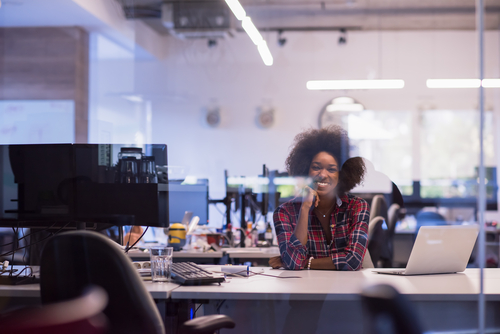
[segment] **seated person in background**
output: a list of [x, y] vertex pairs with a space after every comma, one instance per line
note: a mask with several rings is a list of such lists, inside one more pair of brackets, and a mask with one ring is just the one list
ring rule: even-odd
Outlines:
[[363, 160], [359, 157], [347, 159], [342, 165], [341, 157], [349, 150], [347, 132], [336, 125], [325, 129], [311, 129], [297, 135], [294, 140], [294, 144], [285, 164], [290, 176], [309, 176], [313, 182], [311, 186], [306, 186], [301, 200], [296, 198], [279, 206], [274, 213], [274, 222], [281, 255], [270, 259], [269, 264], [274, 268], [282, 267], [293, 270], [308, 269], [343, 270], [360, 270], [366, 249], [368, 237], [369, 208], [366, 201], [346, 193], [362, 181], [365, 171]]
[[141, 226], [132, 226], [131, 230], [124, 236], [124, 244], [129, 247], [133, 245], [141, 236], [143, 232], [143, 230]]

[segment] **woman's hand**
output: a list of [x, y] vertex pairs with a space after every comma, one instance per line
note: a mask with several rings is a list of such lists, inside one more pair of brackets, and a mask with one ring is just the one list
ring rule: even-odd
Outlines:
[[317, 192], [309, 186], [305, 186], [303, 198], [302, 205], [307, 207], [308, 209], [312, 207], [317, 207], [319, 203], [319, 198]]
[[271, 257], [269, 260], [269, 265], [274, 269], [278, 269], [282, 267], [283, 267], [282, 261], [280, 256], [274, 256], [276, 257]]

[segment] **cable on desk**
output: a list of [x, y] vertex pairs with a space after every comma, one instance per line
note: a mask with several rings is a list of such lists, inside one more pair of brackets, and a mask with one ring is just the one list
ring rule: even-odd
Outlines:
[[[12, 252], [11, 267], [11, 271], [9, 275], [10, 276], [12, 276], [13, 270], [14, 269], [13, 267], [14, 261], [15, 251]], [[14, 240], [16, 240], [18, 233], [19, 224], [18, 222], [17, 232], [16, 230], [13, 226], [12, 228], [14, 235]], [[16, 245], [19, 246], [19, 245], [20, 244]]]
[[217, 314], [220, 314], [220, 309], [225, 302], [227, 300], [223, 300], [216, 308]]
[[250, 271], [250, 273], [254, 274], [255, 275], [259, 275], [272, 277], [279, 278], [301, 278], [303, 277], [297, 276], [279, 276], [266, 274], [260, 273], [258, 273]]
[[67, 223], [55, 232], [48, 236], [36, 242], [30, 244], [26, 246], [16, 248], [15, 250], [6, 252], [7, 253], [0, 254], [0, 257], [8, 255], [12, 253], [14, 253], [19, 250], [24, 249], [28, 247], [30, 247], [38, 243], [46, 240], [54, 235], [58, 233], [63, 229], [70, 223]]
[[31, 270], [29, 275], [24, 275], [27, 277], [31, 277], [35, 276], [33, 274], [33, 268], [32, 270], [31, 266], [24, 266], [26, 267], [22, 269], [19, 273], [15, 275], [10, 275], [16, 277], [21, 275], [21, 273], [22, 273], [27, 269]]
[[201, 304], [195, 309], [194, 313], [194, 317], [196, 317], [196, 314], [199, 309], [203, 304]]
[[217, 273], [221, 273], [226, 275], [227, 276], [247, 277], [251, 277], [249, 276], [245, 276], [239, 274], [243, 273], [248, 273], [252, 274], [252, 276], [256, 275], [260, 275], [265, 276], [279, 278], [303, 278], [299, 276], [279, 276], [267, 274], [260, 273], [249, 271], [246, 269], [245, 269], [238, 272], [232, 273], [225, 272], [213, 270], [209, 270], [212, 272]]
[[[142, 234], [131, 246], [126, 248], [125, 251], [125, 253], [129, 253], [127, 252], [132, 248], [140, 241], [147, 231], [149, 227], [148, 225]], [[129, 239], [130, 241], [130, 236], [131, 234], [130, 232]], [[127, 242], [127, 246], [128, 244], [130, 242]]]

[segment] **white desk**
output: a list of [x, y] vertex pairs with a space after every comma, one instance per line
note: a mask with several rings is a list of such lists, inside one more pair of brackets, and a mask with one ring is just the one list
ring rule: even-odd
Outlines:
[[[300, 276], [300, 278], [282, 279], [263, 276], [255, 276], [248, 278], [234, 278], [221, 285], [188, 287], [183, 285], [172, 291], [172, 300], [210, 300], [204, 307], [205, 314], [215, 314], [220, 307], [220, 313], [230, 315], [236, 321], [238, 333], [316, 333], [330, 332], [334, 329], [340, 333], [359, 333], [363, 331], [363, 311], [359, 294], [365, 284], [387, 283], [393, 285], [413, 302], [425, 330], [450, 330], [477, 327], [477, 304], [479, 288], [479, 269], [469, 269], [464, 273], [443, 275], [411, 276], [407, 277], [375, 274], [369, 269], [357, 272], [315, 271], [301, 271], [297, 272], [267, 269], [265, 273], [283, 276]], [[500, 269], [486, 269], [485, 288], [487, 304], [487, 326], [500, 328], [500, 320], [496, 315], [500, 310]]]
[[[371, 268], [356, 272], [318, 271], [288, 271], [265, 268], [264, 273], [283, 277], [288, 276], [297, 276], [301, 278], [288, 278], [284, 279], [259, 275], [246, 278], [232, 278], [220, 285], [196, 286], [179, 286], [173, 283], [157, 283], [145, 282], [146, 287], [156, 301], [161, 313], [167, 315], [168, 304], [179, 306], [201, 301], [208, 302], [198, 314], [215, 314], [219, 308], [220, 313], [229, 315], [235, 320], [237, 333], [320, 333], [335, 331], [341, 333], [359, 333], [363, 331], [363, 312], [359, 293], [366, 284], [386, 283], [394, 286], [412, 301], [425, 330], [454, 330], [477, 327], [477, 304], [479, 288], [479, 269], [467, 269], [464, 273], [405, 277], [375, 274]], [[500, 276], [500, 269], [485, 269], [485, 292], [487, 304], [486, 323], [488, 328], [500, 328]], [[7, 300], [17, 300], [19, 305], [29, 305], [28, 300], [39, 300], [39, 285], [24, 285], [20, 286], [0, 286], [0, 302]], [[207, 266], [219, 271], [221, 266]]]
[[254, 247], [250, 247], [248, 248], [228, 248], [224, 249], [224, 252], [229, 255], [229, 258], [249, 259], [268, 259], [272, 257], [280, 255], [279, 248], [277, 247], [264, 247], [260, 248]]
[[[213, 260], [211, 261], [216, 261], [217, 259], [221, 259], [224, 255], [224, 251], [214, 251], [204, 252], [200, 250], [182, 250], [173, 252], [173, 256], [174, 260], [187, 261], [192, 261], [196, 259], [201, 259], [203, 262]], [[128, 256], [134, 261], [149, 261], [150, 256], [149, 251], [132, 250], [128, 252]]]

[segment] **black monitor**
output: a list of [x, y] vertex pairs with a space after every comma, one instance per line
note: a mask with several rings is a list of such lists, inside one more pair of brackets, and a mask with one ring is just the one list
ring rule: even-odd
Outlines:
[[[98, 144], [34, 144], [32, 145], [0, 145], [0, 186], [2, 198], [0, 202], [0, 226], [17, 227], [57, 227], [62, 224], [72, 226], [84, 224], [86, 228], [96, 227], [96, 224], [115, 225], [134, 225], [168, 227], [168, 192], [160, 191], [158, 183], [118, 183], [116, 162], [119, 148], [126, 145]], [[144, 153], [155, 157], [156, 164], [167, 165], [167, 145], [146, 145]]]

